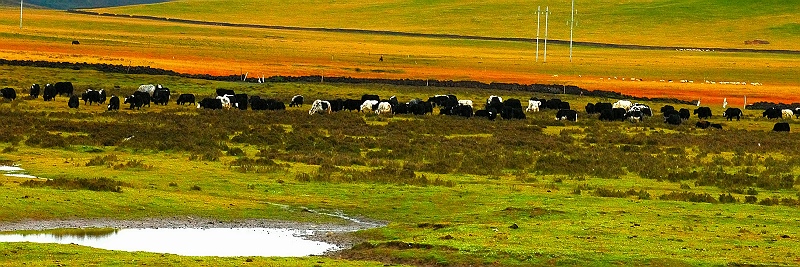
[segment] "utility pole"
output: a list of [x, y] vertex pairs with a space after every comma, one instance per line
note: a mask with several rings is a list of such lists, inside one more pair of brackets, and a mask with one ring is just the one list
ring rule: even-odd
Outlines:
[[574, 6], [575, 6], [575, 2], [576, 1], [572, 0], [571, 16], [570, 25], [570, 62], [572, 62], [573, 42], [573, 37], [574, 21], [575, 23], [574, 17], [576, 12]]
[[23, 0], [21, 0], [20, 3], [20, 29], [22, 29], [23, 25]]
[[539, 5], [537, 8], [537, 25], [536, 44], [536, 62], [538, 62], [539, 51], [539, 47], [540, 29], [540, 20], [541, 8]]
[[545, 37], [544, 42], [544, 61], [546, 64], [547, 56], [547, 48], [548, 30], [549, 13], [549, 5], [546, 9], [545, 13], [546, 17]]

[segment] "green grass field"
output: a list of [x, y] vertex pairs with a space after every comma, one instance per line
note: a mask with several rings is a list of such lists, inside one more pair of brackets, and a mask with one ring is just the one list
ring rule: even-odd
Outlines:
[[[800, 203], [797, 187], [797, 148], [795, 134], [769, 133], [773, 122], [760, 117], [760, 112], [748, 110], [742, 122], [725, 122], [716, 106], [712, 122], [722, 123], [725, 131], [694, 130], [695, 118], [680, 126], [667, 126], [657, 116], [637, 125], [627, 122], [604, 123], [583, 114], [577, 123], [554, 122], [553, 111], [530, 113], [525, 121], [490, 121], [439, 116], [379, 116], [345, 112], [309, 117], [306, 106], [281, 112], [205, 111], [186, 106], [155, 106], [138, 111], [105, 112], [103, 106], [83, 106], [77, 110], [67, 110], [63, 96], [55, 102], [22, 99], [0, 103], [5, 125], [0, 131], [1, 161], [19, 164], [33, 175], [65, 180], [102, 177], [126, 183], [121, 193], [23, 186], [23, 179], [1, 177], [0, 193], [8, 200], [0, 204], [1, 221], [89, 218], [133, 219], [186, 216], [231, 220], [255, 218], [336, 223], [341, 221], [302, 210], [341, 211], [348, 215], [390, 222], [387, 227], [356, 233], [367, 242], [332, 256], [295, 259], [254, 258], [263, 265], [326, 265], [337, 266], [399, 264], [420, 265], [521, 265], [655, 265], [796, 264], [798, 247], [795, 214]], [[300, 92], [308, 98], [355, 98], [364, 93], [398, 96], [400, 100], [451, 92], [479, 103], [490, 94], [527, 99], [531, 93], [468, 89], [315, 83], [246, 84], [163, 77], [21, 67], [2, 67], [0, 75], [28, 74], [16, 82], [23, 85], [41, 76], [72, 80], [79, 90], [102, 87], [117, 95], [135, 90], [139, 81], [159, 81], [179, 93], [212, 94], [217, 87], [285, 100]], [[24, 263], [41, 266], [63, 263], [82, 265], [203, 265], [230, 266], [242, 264], [246, 258], [185, 257], [147, 253], [114, 252], [73, 246], [40, 244], [0, 244], [8, 266]], [[535, 94], [545, 98], [560, 98], [579, 108], [587, 103], [607, 100], [579, 96]], [[658, 110], [662, 103], [647, 103]], [[734, 200], [722, 198], [729, 193]]]
[[[536, 37], [537, 7], [551, 7], [549, 37], [553, 39], [568, 40], [569, 36], [570, 2], [545, 0], [531, 1], [506, 0], [500, 1], [467, 2], [450, 0], [430, 1], [404, 1], [388, 0], [364, 2], [360, 1], [257, 1], [235, 0], [184, 0], [159, 4], [102, 9], [107, 12], [127, 14], [148, 15], [199, 20], [291, 26], [386, 30], [406, 32], [455, 34], [500, 37]], [[718, 47], [747, 47], [743, 41], [757, 39], [769, 40], [771, 44], [762, 48], [798, 50], [800, 28], [794, 17], [800, 10], [800, 4], [778, 0], [760, 1], [636, 0], [626, 1], [592, 0], [576, 2], [578, 26], [575, 31], [575, 40], [593, 42], [669, 46]], [[541, 19], [541, 33], [544, 37], [544, 15]]]

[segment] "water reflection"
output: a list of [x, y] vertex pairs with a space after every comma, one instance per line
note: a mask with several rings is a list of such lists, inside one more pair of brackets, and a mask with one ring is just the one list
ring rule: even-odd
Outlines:
[[118, 233], [119, 229], [111, 228], [67, 228], [63, 229], [59, 229], [47, 230], [43, 232], [29, 233], [21, 233], [22, 236], [36, 235], [47, 234], [52, 235], [55, 239], [72, 238], [76, 239], [99, 238], [103, 238]]
[[39, 177], [34, 176], [26, 174], [20, 172], [24, 172], [24, 169], [20, 168], [21, 167], [12, 166], [0, 165], [0, 173], [2, 173], [6, 176], [12, 177], [23, 178], [29, 178], [34, 179]]
[[29, 233], [21, 234], [0, 234], [0, 242], [25, 242], [75, 244], [110, 250], [155, 252], [160, 253], [168, 253], [189, 256], [276, 256], [293, 257], [315, 255], [320, 255], [327, 251], [339, 249], [336, 245], [328, 243], [309, 240], [302, 238], [314, 233], [309, 230], [301, 230], [266, 228], [215, 228], [203, 229], [193, 228], [171, 229], [164, 228], [158, 229], [93, 229], [66, 229], [52, 230], [33, 234]]
[[21, 171], [24, 169], [14, 166], [10, 166], [0, 165], [0, 171], [5, 172], [12, 172]]

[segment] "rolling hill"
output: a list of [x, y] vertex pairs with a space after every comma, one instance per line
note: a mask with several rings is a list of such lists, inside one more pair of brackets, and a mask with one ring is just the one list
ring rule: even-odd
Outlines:
[[[132, 5], [147, 4], [164, 2], [170, 0], [62, 0], [58, 1], [44, 0], [25, 0], [24, 2], [32, 5], [49, 8], [56, 9], [92, 8]], [[19, 5], [19, 1], [7, 0], [0, 1], [0, 5]]]
[[[102, 12], [169, 17], [195, 20], [309, 27], [346, 28], [425, 33], [473, 35], [499, 37], [536, 37], [537, 7], [549, 8], [549, 37], [553, 39], [569, 39], [570, 1], [539, 0], [535, 1], [501, 0], [470, 2], [452, 0], [418, 1], [381, 0], [368, 2], [349, 0], [332, 1], [326, 0], [305, 1], [293, 0], [282, 1], [268, 0], [258, 1], [240, 0], [184, 0], [144, 6], [131, 6], [103, 9]], [[800, 49], [800, 27], [795, 14], [800, 13], [800, 3], [775, 0], [758, 1], [696, 0], [593, 0], [576, 2], [575, 40], [591, 42], [648, 45], [772, 49]], [[767, 40], [767, 45], [747, 45], [744, 41]], [[541, 17], [540, 37], [544, 38], [545, 18], [544, 13]]]

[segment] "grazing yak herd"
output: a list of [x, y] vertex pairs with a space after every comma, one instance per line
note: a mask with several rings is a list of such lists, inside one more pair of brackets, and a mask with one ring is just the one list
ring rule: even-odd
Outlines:
[[[374, 112], [378, 114], [407, 114], [422, 115], [434, 113], [434, 108], [439, 108], [439, 114], [466, 117], [481, 117], [494, 121], [498, 116], [504, 119], [525, 119], [528, 112], [538, 112], [543, 109], [556, 110], [555, 120], [577, 121], [579, 112], [571, 108], [570, 103], [556, 99], [530, 98], [524, 110], [520, 99], [505, 99], [492, 95], [486, 101], [482, 109], [476, 109], [472, 100], [459, 99], [454, 95], [435, 95], [424, 101], [418, 97], [402, 104], [395, 96], [383, 101], [378, 95], [365, 94], [359, 99], [314, 100], [311, 106], [309, 115], [342, 111]], [[262, 98], [245, 94], [236, 94], [233, 90], [216, 89], [216, 97], [208, 97], [196, 102], [195, 94], [180, 94], [177, 98], [176, 105], [192, 104], [205, 109], [229, 109], [234, 108], [244, 110], [286, 110], [285, 104], [279, 100]], [[74, 88], [71, 82], [59, 82], [54, 84], [47, 84], [43, 87], [38, 84], [31, 85], [29, 92], [30, 98], [35, 100], [40, 94], [45, 101], [53, 101], [56, 96], [68, 96], [68, 108], [78, 108], [82, 100], [84, 105], [104, 104], [108, 101], [108, 111], [120, 109], [120, 98], [114, 95], [107, 99], [106, 91], [88, 89], [79, 96], [73, 93]], [[641, 121], [646, 118], [654, 116], [653, 110], [647, 105], [626, 100], [620, 100], [613, 103], [588, 103], [585, 107], [585, 114], [597, 114], [600, 121]], [[140, 86], [134, 93], [124, 98], [123, 104], [129, 105], [129, 109], [140, 109], [144, 106], [150, 107], [151, 103], [166, 106], [172, 96], [169, 89], [160, 85], [145, 84]], [[700, 120], [695, 126], [702, 129], [723, 129], [720, 124], [711, 123], [705, 120], [713, 117], [710, 107], [699, 107], [692, 112], [686, 108], [676, 109], [668, 104], [660, 109], [665, 123], [678, 126], [689, 119], [692, 114], [697, 116]], [[773, 107], [764, 111], [762, 115], [769, 119], [800, 117], [800, 108], [793, 109]], [[729, 121], [742, 119], [743, 113], [740, 108], [729, 108], [721, 115]], [[13, 101], [18, 97], [14, 88], [5, 88], [0, 91], [4, 99]], [[304, 96], [296, 95], [290, 99], [289, 107], [301, 107], [304, 103]], [[789, 123], [780, 122], [774, 125], [773, 131], [790, 131]]]

